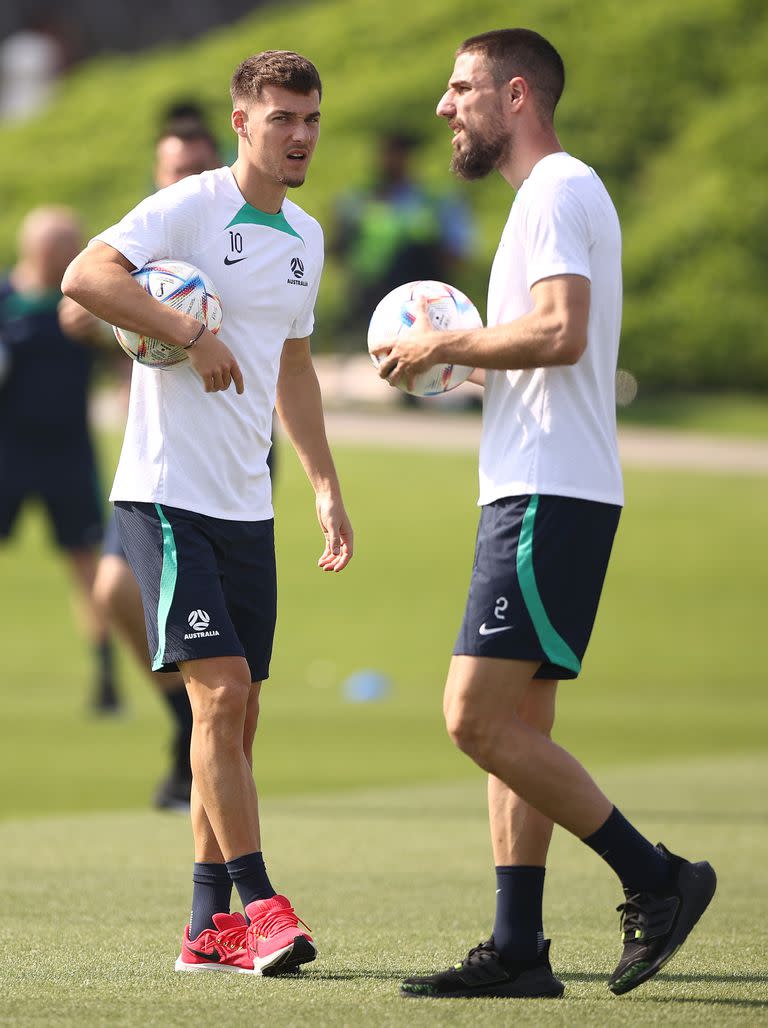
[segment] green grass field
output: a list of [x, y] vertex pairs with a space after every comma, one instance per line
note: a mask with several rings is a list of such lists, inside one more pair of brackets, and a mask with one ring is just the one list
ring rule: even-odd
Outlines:
[[[291, 894], [317, 935], [322, 958], [296, 982], [174, 975], [171, 969], [189, 900], [190, 840], [185, 819], [148, 810], [152, 786], [164, 769], [167, 724], [161, 704], [126, 656], [119, 670], [130, 713], [108, 722], [88, 716], [89, 658], [73, 622], [64, 568], [45, 542], [45, 528], [32, 510], [12, 546], [0, 553], [3, 594], [3, 722], [0, 803], [0, 937], [0, 1024], [186, 1025], [212, 1013], [229, 1022], [267, 1018], [273, 1025], [522, 1024], [759, 1024], [768, 1013], [768, 931], [758, 899], [768, 852], [765, 676], [756, 646], [764, 631], [764, 529], [768, 507], [768, 478], [641, 472], [627, 475], [627, 503], [583, 678], [561, 689], [558, 740], [583, 759], [612, 797], [648, 834], [687, 855], [712, 859], [722, 882], [714, 905], [690, 944], [658, 979], [622, 1000], [610, 996], [603, 983], [617, 956], [617, 889], [611, 875], [579, 843], [558, 832], [548, 879], [546, 925], [567, 991], [563, 1002], [448, 1004], [400, 1000], [395, 986], [400, 975], [451, 963], [489, 930], [494, 894], [481, 775], [448, 744], [440, 720], [441, 685], [466, 590], [475, 526], [475, 464], [472, 456], [345, 448], [337, 455], [357, 533], [357, 557], [343, 576], [322, 576], [314, 566], [320, 548], [310, 489], [284, 448], [277, 499], [281, 608], [271, 682], [266, 688], [255, 765], [262, 796], [266, 856], [276, 884]], [[342, 680], [362, 667], [380, 670], [393, 680], [390, 695], [378, 703], [346, 702]], [[114, 440], [107, 440], [105, 464], [114, 457]]]
[[629, 406], [619, 408], [617, 413], [620, 425], [654, 426], [733, 436], [768, 438], [768, 396], [758, 392], [752, 394], [724, 392], [718, 394], [697, 392], [673, 391], [645, 394], [642, 390]]

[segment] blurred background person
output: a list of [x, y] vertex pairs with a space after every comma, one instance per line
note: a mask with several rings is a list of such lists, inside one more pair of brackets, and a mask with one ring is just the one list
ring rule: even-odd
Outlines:
[[162, 128], [156, 144], [153, 177], [155, 188], [162, 189], [189, 176], [221, 166], [222, 160], [216, 140], [204, 122], [202, 115], [198, 117], [185, 115], [168, 119]]
[[[153, 804], [159, 809], [189, 810], [192, 776], [189, 753], [192, 727], [191, 707], [181, 675], [177, 672], [153, 674], [150, 669], [143, 609], [138, 585], [119, 541], [113, 512], [110, 518], [94, 584], [93, 597], [101, 616], [114, 626], [135, 656], [153, 686], [158, 689], [169, 710], [174, 726], [171, 748], [171, 767], [156, 789]], [[160, 190], [190, 175], [221, 166], [222, 162], [216, 141], [206, 124], [202, 109], [191, 103], [172, 105], [164, 119], [156, 145], [153, 175], [155, 187]], [[126, 407], [131, 364], [124, 361], [123, 398]], [[72, 301], [68, 301], [88, 318], [98, 320]]]
[[22, 222], [18, 236], [18, 259], [9, 276], [0, 282], [0, 510], [0, 539], [8, 539], [24, 502], [35, 497], [47, 511], [57, 544], [66, 555], [95, 662], [95, 685], [91, 702], [94, 713], [113, 713], [119, 706], [113, 667], [113, 653], [107, 623], [91, 597], [102, 534], [102, 503], [96, 459], [87, 416], [88, 395], [95, 350], [103, 333], [99, 322], [91, 318], [72, 317], [63, 328], [59, 323], [60, 283], [65, 269], [83, 245], [82, 226], [76, 213], [67, 207], [45, 206], [32, 209]]
[[342, 338], [346, 336], [352, 349], [359, 350], [361, 339], [365, 340], [371, 313], [381, 298], [397, 285], [417, 279], [433, 279], [455, 284], [470, 253], [473, 240], [473, 230], [468, 208], [456, 194], [431, 191], [415, 177], [412, 166], [419, 150], [419, 139], [403, 132], [387, 131], [377, 140], [372, 181], [368, 186], [343, 193], [337, 200], [331, 249], [341, 259], [346, 279], [346, 300]]
[[0, 41], [0, 120], [23, 121], [44, 108], [53, 95], [58, 79], [70, 62], [66, 19], [63, 24], [53, 12], [27, 16], [19, 27]]

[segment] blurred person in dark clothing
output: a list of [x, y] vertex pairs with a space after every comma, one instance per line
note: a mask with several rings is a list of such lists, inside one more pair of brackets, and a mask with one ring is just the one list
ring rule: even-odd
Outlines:
[[60, 284], [65, 268], [82, 247], [82, 228], [76, 213], [67, 207], [46, 206], [31, 210], [21, 225], [18, 240], [18, 260], [7, 278], [0, 282], [0, 540], [9, 538], [23, 504], [33, 497], [42, 503], [51, 521], [56, 542], [67, 557], [88, 636], [94, 652], [96, 683], [91, 705], [97, 713], [112, 713], [120, 706], [113, 673], [113, 657], [107, 624], [91, 598], [102, 533], [102, 504], [94, 449], [88, 424], [87, 405], [94, 353], [102, 328], [93, 318], [71, 318], [64, 331], [59, 321]]

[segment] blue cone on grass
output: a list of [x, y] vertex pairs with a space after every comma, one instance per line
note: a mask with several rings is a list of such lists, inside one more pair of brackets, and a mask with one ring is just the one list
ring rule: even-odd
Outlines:
[[352, 673], [342, 684], [344, 698], [350, 702], [360, 703], [378, 701], [386, 698], [391, 688], [391, 681], [384, 673], [371, 669], [364, 669]]

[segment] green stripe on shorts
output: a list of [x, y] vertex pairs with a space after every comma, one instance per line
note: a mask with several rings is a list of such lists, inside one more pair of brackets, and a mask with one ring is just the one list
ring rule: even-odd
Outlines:
[[557, 665], [578, 673], [581, 667], [579, 659], [551, 623], [541, 599], [536, 581], [533, 563], [533, 544], [534, 524], [540, 496], [534, 493], [531, 497], [523, 519], [517, 551], [517, 572], [524, 601], [538, 638], [549, 663]]
[[160, 505], [155, 504], [162, 528], [163, 554], [157, 617], [158, 635], [158, 648], [152, 663], [152, 671], [161, 670], [165, 662], [166, 626], [174, 594], [178, 571], [178, 561], [175, 540], [172, 527], [165, 516]]

